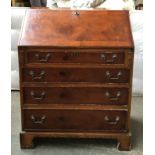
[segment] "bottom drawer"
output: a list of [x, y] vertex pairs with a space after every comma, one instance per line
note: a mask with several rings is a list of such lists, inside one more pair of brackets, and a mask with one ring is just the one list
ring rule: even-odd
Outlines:
[[23, 126], [23, 130], [28, 131], [51, 131], [49, 130], [58, 131], [76, 131], [82, 130], [99, 131], [97, 130], [104, 131], [114, 131], [119, 132], [128, 130], [127, 129], [127, 110], [97, 110], [77, 109], [25, 109], [23, 112], [23, 119], [24, 121]]

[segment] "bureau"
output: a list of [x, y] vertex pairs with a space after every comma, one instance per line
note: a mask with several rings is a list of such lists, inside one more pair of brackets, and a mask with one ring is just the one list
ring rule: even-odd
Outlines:
[[131, 144], [130, 119], [131, 104], [132, 82], [134, 48], [130, 25], [129, 16], [128, 11], [79, 10], [65, 10], [35, 9], [27, 9], [23, 23], [21, 34], [18, 46], [19, 61], [20, 83], [21, 114], [22, 122], [22, 131], [20, 135], [21, 148], [30, 148], [34, 146], [33, 142], [35, 138], [98, 138], [113, 139], [117, 140], [117, 146], [119, 150], [130, 150]]

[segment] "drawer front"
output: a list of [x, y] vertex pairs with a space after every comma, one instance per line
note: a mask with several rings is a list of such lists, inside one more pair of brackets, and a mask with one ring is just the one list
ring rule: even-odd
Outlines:
[[130, 78], [130, 70], [126, 69], [112, 69], [94, 68], [26, 68], [24, 69], [23, 70], [23, 76], [22, 78], [24, 82], [88, 82], [107, 83], [128, 83]]
[[128, 89], [126, 88], [109, 88], [103, 87], [105, 88], [97, 87], [46, 87], [48, 88], [40, 87], [25, 87], [24, 90], [24, 94], [23, 96], [25, 105], [26, 104], [92, 104], [111, 105], [127, 105], [128, 103]]
[[27, 109], [26, 111], [25, 109], [23, 113], [24, 117], [24, 131], [39, 130], [43, 131], [50, 130], [70, 131], [75, 130], [89, 130], [91, 131], [96, 130], [111, 131], [122, 131], [127, 130], [126, 127], [127, 115], [127, 111], [111, 110], [110, 111], [106, 110], [89, 110], [69, 109]]
[[109, 52], [103, 51], [105, 50], [98, 52], [85, 52], [77, 50], [71, 51], [66, 51], [68, 50], [54, 52], [54, 49], [53, 52], [49, 51], [41, 52], [27, 52], [26, 61], [28, 63], [67, 63], [65, 64], [72, 63], [90, 63], [107, 64], [124, 64], [125, 60], [125, 52], [117, 52], [113, 51]]

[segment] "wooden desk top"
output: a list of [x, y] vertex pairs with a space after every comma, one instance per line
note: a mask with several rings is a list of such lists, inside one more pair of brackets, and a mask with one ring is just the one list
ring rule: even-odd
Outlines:
[[47, 9], [28, 9], [26, 13], [25, 18], [23, 24], [21, 36], [19, 42], [19, 46], [39, 46], [62, 47], [77, 48], [75, 47], [82, 48], [128, 48], [133, 49], [133, 41], [131, 33], [130, 23], [129, 18], [128, 11], [113, 11], [107, 10], [109, 11], [101, 10], [77, 10], [76, 14], [76, 10], [60, 9], [55, 10]]

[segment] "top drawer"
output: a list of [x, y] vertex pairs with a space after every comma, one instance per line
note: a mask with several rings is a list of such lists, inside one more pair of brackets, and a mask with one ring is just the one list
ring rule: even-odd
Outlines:
[[88, 64], [86, 63], [107, 64], [124, 64], [125, 62], [125, 52], [122, 50], [66, 50], [57, 50], [51, 49], [47, 50], [37, 50], [27, 51], [26, 54], [26, 62], [27, 64], [44, 63], [64, 63], [68, 64], [73, 63], [79, 63], [79, 64], [83, 63]]

